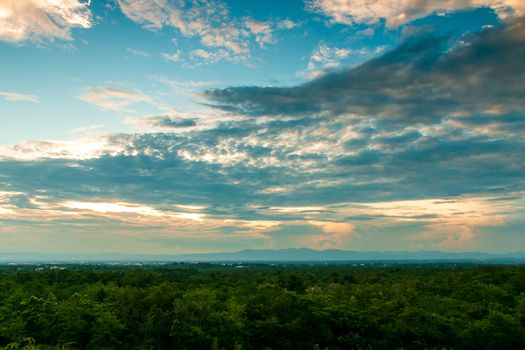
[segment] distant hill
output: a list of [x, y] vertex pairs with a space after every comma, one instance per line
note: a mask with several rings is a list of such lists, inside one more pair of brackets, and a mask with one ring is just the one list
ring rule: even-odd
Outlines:
[[34, 263], [49, 262], [318, 262], [389, 261], [473, 261], [484, 262], [508, 262], [525, 263], [525, 252], [499, 254], [495, 253], [473, 252], [414, 251], [391, 251], [377, 252], [342, 250], [331, 249], [327, 250], [314, 250], [305, 248], [289, 249], [244, 250], [235, 252], [213, 253], [166, 255], [129, 254], [113, 253], [87, 254], [54, 254], [32, 253], [0, 253], [0, 263], [21, 262]]

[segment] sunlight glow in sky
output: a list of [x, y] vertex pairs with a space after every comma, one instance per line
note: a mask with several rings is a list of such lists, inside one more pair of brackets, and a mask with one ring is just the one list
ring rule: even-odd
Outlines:
[[525, 2], [520, 0], [454, 0], [450, 1], [328, 0], [253, 1], [169, 0], [0, 0], [0, 252], [114, 252], [159, 254], [298, 247], [385, 251], [394, 250], [525, 251]]

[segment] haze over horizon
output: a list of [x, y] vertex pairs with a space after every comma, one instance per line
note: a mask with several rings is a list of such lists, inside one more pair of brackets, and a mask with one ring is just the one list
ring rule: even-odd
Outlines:
[[99, 1], [65, 0], [0, 0], [0, 225], [0, 252], [172, 254], [290, 248], [335, 249], [365, 251], [416, 251], [421, 250], [507, 252], [525, 251], [525, 2], [517, 0], [461, 0], [429, 2], [373, 0], [212, 1], [208, 0], [115, 0]]

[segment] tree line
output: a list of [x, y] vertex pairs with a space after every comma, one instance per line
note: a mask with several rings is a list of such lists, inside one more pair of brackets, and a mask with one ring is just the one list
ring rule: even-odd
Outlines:
[[278, 266], [260, 265], [228, 266], [209, 264], [174, 264], [162, 266], [125, 267], [69, 265], [65, 268], [26, 266], [0, 267], [0, 349], [266, 349], [525, 349], [525, 266], [420, 265], [370, 266], [335, 265], [331, 266]]

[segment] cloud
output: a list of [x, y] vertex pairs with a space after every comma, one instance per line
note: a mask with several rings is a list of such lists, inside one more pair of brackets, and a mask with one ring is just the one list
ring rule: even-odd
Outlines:
[[[22, 232], [51, 249], [62, 242], [104, 242], [104, 249], [167, 250], [307, 246], [319, 248], [384, 249], [470, 249], [487, 230], [507, 229], [521, 235], [525, 208], [525, 159], [523, 86], [524, 28], [518, 19], [454, 41], [447, 37], [420, 36], [410, 38], [397, 48], [359, 66], [329, 73], [301, 85], [288, 87], [236, 87], [212, 90], [205, 93], [221, 109], [186, 112], [166, 108], [159, 114], [125, 120], [136, 126], [135, 133], [96, 135], [72, 141], [35, 141], [0, 147], [0, 226], [4, 232]], [[149, 97], [138, 92], [108, 87], [87, 87], [82, 97], [101, 108], [123, 110], [135, 103], [151, 101]], [[208, 88], [215, 82], [174, 81], [154, 76], [155, 81], [180, 91]], [[16, 243], [0, 234], [0, 245], [14, 249]], [[78, 250], [94, 248], [78, 243]], [[491, 244], [484, 244], [481, 250], [491, 250]], [[325, 62], [321, 53], [313, 60]]]
[[308, 223], [321, 228], [322, 228], [324, 234], [314, 238], [316, 247], [324, 249], [341, 247], [348, 246], [348, 244], [354, 237], [353, 231], [355, 227], [352, 223], [340, 222], [334, 222], [312, 221]]
[[300, 77], [311, 79], [317, 78], [325, 74], [338, 69], [342, 66], [344, 61], [348, 61], [348, 58], [353, 57], [354, 66], [357, 58], [360, 61], [369, 60], [370, 58], [383, 52], [386, 46], [379, 46], [374, 49], [363, 48], [357, 49], [341, 48], [327, 45], [324, 41], [320, 41], [313, 51], [310, 57], [306, 68], [297, 74]]
[[177, 62], [180, 58], [181, 53], [180, 50], [175, 51], [177, 52], [171, 54], [167, 53], [161, 53], [161, 56], [167, 61], [173, 62]]
[[209, 51], [202, 49], [198, 49], [190, 52], [190, 58], [194, 61], [198, 61], [192, 65], [196, 66], [204, 64], [216, 63], [224, 59], [229, 59], [230, 55], [227, 50], [222, 49], [215, 51]]
[[175, 3], [162, 0], [157, 1], [149, 0], [139, 1], [117, 0], [124, 14], [132, 20], [143, 25], [148, 29], [155, 30], [165, 27], [177, 28], [184, 37], [199, 37], [202, 45], [209, 47], [221, 49], [228, 53], [227, 58], [234, 60], [244, 59], [249, 52], [249, 48], [242, 31], [230, 17], [227, 6], [221, 2], [199, 1], [182, 1]]
[[273, 35], [272, 23], [266, 22], [256, 21], [251, 19], [247, 19], [244, 23], [246, 27], [250, 30], [250, 32], [254, 34], [256, 42], [258, 43], [260, 47], [264, 47], [266, 43], [267, 45], [275, 42]]
[[525, 108], [523, 97], [525, 93], [525, 73], [522, 62], [525, 57], [525, 22], [521, 19], [471, 35], [467, 35], [458, 43], [447, 37], [437, 37], [430, 35], [410, 38], [395, 49], [356, 67], [324, 75], [307, 83], [291, 87], [262, 87], [252, 86], [210, 90], [204, 93], [216, 106], [225, 110], [254, 116], [273, 115], [300, 115], [320, 113], [334, 115], [350, 114], [365, 116], [376, 116], [393, 120], [435, 121], [446, 116], [503, 115], [522, 112]]
[[282, 30], [292, 29], [298, 25], [289, 19], [263, 22], [254, 20], [250, 18], [233, 18], [226, 3], [220, 1], [196, 0], [184, 0], [173, 2], [162, 0], [144, 0], [140, 1], [118, 0], [121, 10], [127, 17], [151, 30], [159, 30], [166, 27], [177, 29], [181, 35], [188, 38], [197, 37], [206, 49], [197, 49], [192, 52], [192, 59], [199, 59], [205, 63], [213, 63], [223, 60], [235, 62], [247, 60], [250, 56], [250, 40], [254, 40], [260, 47], [276, 42], [274, 35], [275, 28]]
[[144, 51], [131, 48], [127, 48], [126, 51], [136, 56], [146, 57], [150, 57], [151, 55], [147, 52]]
[[155, 126], [157, 126], [173, 128], [185, 128], [194, 126], [198, 125], [195, 119], [175, 119], [168, 117], [158, 117], [153, 120], [154, 127]]
[[304, 247], [315, 248], [319, 249], [319, 246], [313, 238], [322, 235], [322, 230], [319, 228], [306, 222], [288, 222], [286, 223], [282, 223], [271, 227], [263, 233], [266, 238], [267, 236], [269, 247], [274, 248]]
[[195, 96], [195, 91], [200, 90], [205, 88], [209, 88], [213, 86], [218, 85], [218, 82], [210, 81], [204, 81], [182, 80], [173, 80], [168, 78], [164, 76], [157, 76], [155, 75], [148, 78], [154, 81], [158, 82], [170, 88], [174, 91], [178, 93], [189, 94], [187, 95]]
[[84, 91], [78, 98], [83, 101], [90, 103], [102, 109], [120, 111], [125, 111], [128, 106], [134, 103], [141, 102], [147, 102], [152, 101], [150, 97], [139, 93], [110, 87], [87, 87]]
[[300, 26], [300, 23], [294, 21], [289, 19], [286, 19], [282, 20], [277, 23], [277, 27], [281, 29], [288, 29], [288, 30], [296, 28]]
[[382, 214], [400, 221], [418, 221], [420, 217], [425, 217], [425, 229], [418, 233], [407, 237], [407, 240], [423, 242], [428, 241], [437, 241], [439, 249], [464, 248], [475, 239], [480, 228], [484, 228], [503, 225], [510, 215], [509, 209], [516, 210], [520, 207], [518, 203], [500, 198], [483, 197], [471, 198], [446, 199], [430, 199], [415, 201], [406, 201], [369, 204], [369, 208]]
[[12, 102], [24, 101], [31, 102], [39, 102], [39, 98], [37, 96], [33, 95], [24, 94], [11, 92], [0, 92], [0, 96], [4, 98], [6, 100]]
[[154, 116], [143, 118], [130, 118], [125, 121], [131, 124], [137, 124], [141, 126], [148, 126], [154, 128], [164, 128], [171, 129], [188, 128], [197, 126], [197, 120], [194, 118], [180, 118], [167, 115], [163, 115], [159, 116]]
[[[0, 160], [7, 159], [14, 159], [27, 161], [51, 159], [84, 160], [84, 159], [97, 158], [104, 154], [114, 154], [122, 150], [122, 145], [112, 144], [107, 138], [101, 137], [84, 137], [74, 141], [29, 141], [21, 144], [0, 146]], [[69, 166], [75, 166], [75, 163], [69, 163]]]
[[330, 47], [325, 42], [320, 42], [313, 51], [308, 61], [307, 68], [299, 73], [299, 76], [303, 76], [309, 79], [315, 78], [323, 74], [324, 70], [333, 69], [339, 66], [341, 61], [349, 56], [352, 52], [352, 50], [345, 48]]
[[[198, 130], [215, 130], [220, 125], [229, 121], [238, 120], [237, 116], [227, 115], [216, 111], [203, 109], [191, 111], [184, 111], [171, 107], [163, 107], [163, 114], [159, 114], [131, 117], [124, 118], [124, 123], [134, 126], [137, 132], [144, 133], [170, 132], [174, 133], [189, 132], [195, 132]], [[175, 90], [182, 89], [189, 89], [195, 86], [200, 86], [202, 83], [194, 82], [178, 82], [170, 81], [169, 85], [173, 84]]]
[[[520, 207], [525, 207], [523, 177], [525, 173], [525, 163], [521, 161], [525, 146], [521, 138], [510, 137], [494, 138], [490, 135], [476, 133], [463, 125], [444, 122], [429, 129], [425, 126], [383, 125], [376, 119], [354, 119], [342, 117], [319, 117], [299, 119], [245, 119], [228, 121], [207, 129], [188, 128], [187, 133], [172, 133], [167, 126], [162, 132], [110, 135], [73, 143], [41, 142], [0, 149], [0, 185], [5, 193], [0, 201], [0, 219], [3, 227], [19, 224], [28, 229], [30, 220], [50, 223], [51, 227], [88, 232], [107, 225], [110, 234], [124, 234], [137, 237], [146, 232], [160, 234], [165, 245], [193, 235], [223, 243], [234, 234], [260, 247], [269, 246], [281, 247], [296, 246], [351, 248], [375, 240], [367, 232], [378, 227], [388, 231], [413, 222], [412, 229], [394, 236], [406, 242], [427, 248], [467, 247], [476, 240], [483, 228], [512, 221]], [[148, 121], [164, 124], [179, 123], [173, 116], [163, 119], [159, 116]], [[388, 247], [392, 238], [385, 238], [384, 243], [377, 243], [374, 249]]]
[[[95, 193], [106, 193], [125, 202], [169, 202], [171, 198], [193, 198], [192, 204], [204, 204], [209, 208], [229, 208], [228, 215], [243, 215], [251, 205], [268, 207], [269, 212], [258, 208], [259, 215], [275, 215], [294, 218], [316, 215], [316, 221], [334, 220], [326, 206], [348, 201], [361, 202], [386, 201], [494, 193], [505, 193], [523, 190], [521, 178], [525, 171], [525, 163], [519, 161], [525, 146], [519, 139], [492, 140], [490, 136], [466, 136], [460, 129], [448, 127], [439, 134], [423, 136], [406, 136], [395, 138], [387, 135], [394, 131], [405, 136], [399, 129], [389, 130], [378, 129], [371, 135], [361, 134], [351, 121], [326, 119], [313, 122], [287, 123], [241, 121], [217, 126], [211, 129], [199, 129], [186, 134], [162, 133], [122, 135], [100, 138], [93, 152], [78, 154], [76, 162], [74, 149], [90, 149], [92, 142], [82, 146], [63, 145], [70, 153], [61, 153], [55, 144], [19, 146], [11, 151], [10, 162], [6, 161], [0, 165], [6, 186], [22, 186], [11, 191], [25, 191], [34, 184], [47, 183], [57, 195], [70, 189], [71, 185], [64, 186], [63, 177], [75, 182], [89, 184], [86, 188]], [[362, 138], [367, 141], [360, 147], [348, 146], [346, 141]], [[41, 161], [34, 163], [23, 163], [24, 159]], [[276, 210], [280, 208], [295, 208], [295, 210]], [[50, 157], [58, 160], [47, 162]], [[129, 192], [130, 186], [137, 190]]]
[[254, 36], [254, 40], [258, 43], [259, 47], [263, 48], [269, 44], [274, 44], [278, 41], [274, 34], [278, 30], [290, 30], [298, 27], [300, 24], [289, 19], [269, 21], [258, 21], [248, 18], [243, 22], [245, 26], [248, 30]]
[[525, 3], [520, 0], [458, 0], [436, 1], [420, 1], [410, 0], [398, 2], [393, 2], [389, 0], [306, 0], [307, 8], [311, 11], [321, 13], [329, 17], [332, 22], [350, 25], [357, 24], [362, 24], [373, 25], [384, 19], [387, 26], [393, 28], [409, 23], [419, 18], [422, 18], [435, 13], [447, 13], [451, 12], [485, 7], [493, 9], [500, 17], [505, 18], [512, 16], [521, 16], [525, 14]]
[[65, 207], [73, 209], [86, 210], [95, 212], [100, 213], [132, 213], [147, 216], [162, 216], [163, 214], [157, 210], [149, 206], [144, 206], [131, 203], [126, 203], [118, 202], [114, 203], [100, 202], [65, 202], [60, 204]]
[[81, 28], [86, 29], [92, 26], [90, 3], [77, 0], [62, 0], [58, 1], [46, 0], [3, 0], [0, 4], [0, 40], [15, 43], [20, 43], [28, 40], [36, 42], [52, 41], [56, 39], [63, 40], [72, 40], [71, 31], [75, 28]]
[[168, 5], [168, 2], [162, 0], [158, 1], [139, 1], [117, 0], [122, 12], [129, 18], [134, 21], [142, 24], [149, 29], [159, 29], [166, 25], [169, 20], [170, 12], [173, 8]]

